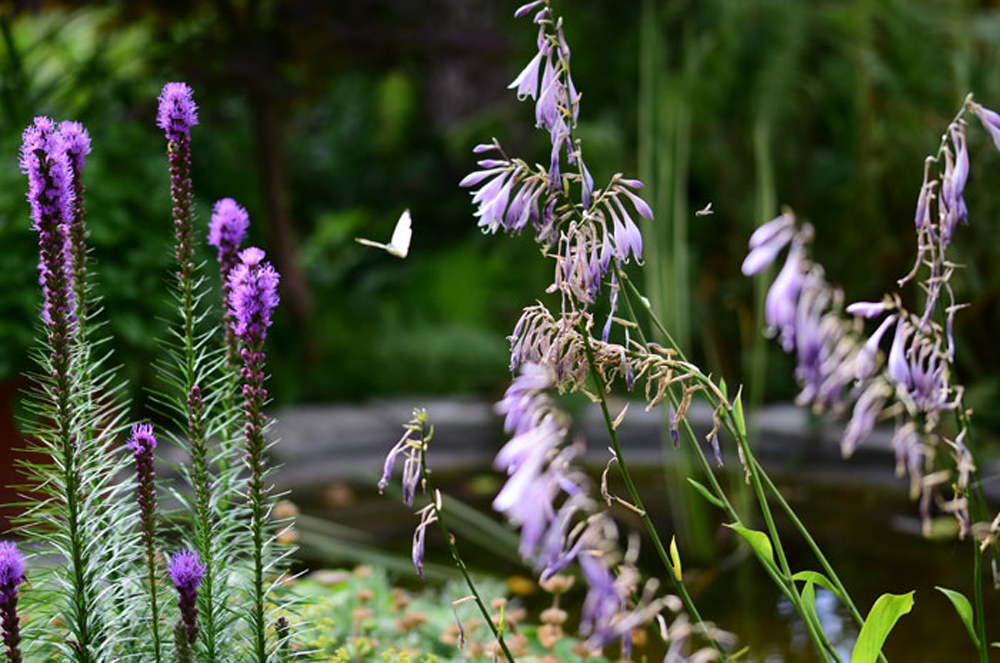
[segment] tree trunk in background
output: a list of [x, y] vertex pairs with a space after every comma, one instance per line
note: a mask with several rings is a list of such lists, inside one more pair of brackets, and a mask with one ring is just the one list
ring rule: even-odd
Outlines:
[[289, 206], [285, 158], [283, 146], [283, 113], [279, 102], [269, 92], [264, 91], [250, 97], [254, 126], [254, 135], [259, 179], [266, 210], [266, 226], [268, 238], [274, 252], [273, 262], [282, 276], [281, 291], [294, 328], [302, 333], [307, 357], [314, 357], [317, 352], [315, 341], [310, 333], [313, 303], [308, 283], [301, 269], [297, 254], [297, 240]]

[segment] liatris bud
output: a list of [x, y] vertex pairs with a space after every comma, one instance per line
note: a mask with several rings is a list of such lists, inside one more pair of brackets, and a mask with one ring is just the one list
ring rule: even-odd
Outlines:
[[62, 137], [69, 160], [74, 196], [73, 215], [68, 231], [68, 250], [70, 255], [73, 284], [77, 307], [82, 309], [86, 284], [86, 245], [87, 233], [85, 219], [84, 199], [85, 189], [81, 175], [87, 156], [91, 151], [91, 141], [88, 133], [80, 122], [63, 121], [58, 125], [58, 130]]
[[193, 249], [191, 238], [193, 216], [190, 171], [190, 129], [198, 123], [197, 108], [194, 102], [192, 89], [186, 83], [174, 82], [165, 85], [159, 98], [158, 126], [163, 129], [168, 142], [168, 157], [170, 165], [171, 191], [173, 206], [172, 210], [175, 227], [175, 253], [179, 268], [179, 277], [183, 283], [190, 280], [193, 269]]
[[193, 647], [199, 632], [197, 622], [198, 611], [197, 604], [198, 588], [204, 575], [205, 570], [196, 551], [185, 549], [174, 554], [171, 558], [168, 568], [169, 575], [178, 593], [178, 605], [181, 615], [179, 626], [183, 625], [184, 633], [187, 643]]
[[[229, 197], [216, 202], [209, 226], [208, 243], [218, 249], [218, 258], [222, 287], [223, 301], [228, 303], [230, 295], [229, 275], [238, 262], [238, 251], [246, 236], [249, 223], [249, 218], [246, 210]], [[236, 370], [239, 361], [238, 342], [233, 329], [233, 319], [228, 307], [224, 307], [223, 319], [227, 360], [231, 369]]]
[[49, 328], [50, 340], [57, 364], [65, 350], [62, 346], [67, 338], [73, 319], [72, 271], [67, 259], [68, 232], [73, 216], [74, 197], [71, 165], [64, 138], [49, 117], [38, 117], [24, 132], [19, 166], [29, 179], [28, 197], [34, 229], [39, 232], [40, 278], [44, 297], [43, 320]]
[[126, 446], [133, 454], [136, 463], [137, 483], [137, 499], [140, 515], [140, 525], [145, 552], [150, 594], [150, 604], [153, 617], [151, 626], [156, 660], [160, 660], [160, 645], [156, 579], [157, 581], [155, 540], [156, 526], [155, 450], [157, 446], [157, 440], [153, 433], [152, 424], [134, 424], [131, 430], [131, 435]]
[[144, 534], [148, 540], [147, 545], [151, 543], [154, 524], [156, 496], [155, 481], [155, 464], [154, 453], [157, 443], [151, 424], [134, 424], [131, 430], [131, 435], [126, 447], [133, 453], [136, 464], [137, 480], [137, 499], [140, 511], [140, 518]]
[[19, 619], [17, 611], [18, 587], [24, 580], [25, 560], [15, 543], [3, 540], [0, 544], [0, 623], [3, 629], [3, 640], [6, 647], [7, 660], [11, 663], [20, 663], [22, 658], [19, 646], [21, 640]]

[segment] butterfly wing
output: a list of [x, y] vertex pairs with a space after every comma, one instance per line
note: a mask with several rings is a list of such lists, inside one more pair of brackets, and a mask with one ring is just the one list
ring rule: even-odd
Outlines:
[[408, 254], [410, 244], [412, 236], [412, 222], [409, 210], [407, 208], [401, 215], [397, 223], [391, 238], [389, 246], [385, 248], [390, 254], [400, 258], [405, 258]]
[[382, 249], [387, 251], [391, 251], [391, 247], [385, 244], [376, 242], [368, 239], [359, 238], [355, 238], [356, 242], [363, 245]]

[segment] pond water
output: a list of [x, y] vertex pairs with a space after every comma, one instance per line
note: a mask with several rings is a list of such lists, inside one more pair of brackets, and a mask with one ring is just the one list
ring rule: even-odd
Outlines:
[[[902, 492], [903, 485], [852, 484], [840, 479], [802, 481], [792, 473], [772, 473], [773, 477], [820, 544], [864, 615], [880, 593], [916, 591], [914, 611], [900, 619], [884, 650], [891, 661], [910, 663], [946, 663], [979, 660], [963, 627], [946, 598], [934, 589], [935, 584], [964, 592], [971, 599], [972, 554], [968, 542], [922, 539], [915, 507]], [[685, 559], [685, 581], [704, 617], [735, 634], [751, 649], [744, 659], [756, 663], [805, 663], [817, 660], [800, 619], [751, 557], [740, 553], [729, 532], [718, 519], [710, 525], [717, 531], [717, 548], [729, 556], [707, 562]], [[343, 529], [330, 532], [333, 537], [343, 535], [349, 543], [317, 549], [315, 532], [303, 540], [303, 560], [312, 568], [349, 561], [354, 535], [361, 550], [378, 549], [394, 553], [402, 584], [413, 581], [412, 567], [407, 571], [410, 539], [416, 518], [392, 496], [378, 496], [371, 482], [340, 484], [294, 494], [303, 514], [338, 523]], [[476, 537], [453, 525], [465, 558], [475, 570], [504, 577], [529, 576], [531, 571], [511, 560], [506, 541], [491, 541], [491, 534]], [[442, 491], [489, 514], [489, 499], [497, 487], [496, 477], [483, 470], [448, 473], [434, 476]], [[817, 611], [827, 633], [846, 661], [859, 631], [848, 613], [831, 593], [817, 589]], [[673, 533], [660, 470], [638, 471], [642, 494], [664, 540], [668, 541]], [[821, 570], [814, 558], [785, 520], [778, 519], [793, 570]], [[428, 535], [427, 559], [446, 564], [449, 556], [437, 536]], [[986, 589], [987, 624], [996, 624], [1000, 613], [1000, 592]], [[664, 571], [647, 544], [640, 562], [646, 572], [663, 577]], [[625, 529], [640, 530], [639, 520], [623, 508], [616, 514]], [[548, 598], [538, 594], [522, 598], [529, 609], [544, 608]], [[652, 646], [644, 652], [654, 661], [663, 655]]]

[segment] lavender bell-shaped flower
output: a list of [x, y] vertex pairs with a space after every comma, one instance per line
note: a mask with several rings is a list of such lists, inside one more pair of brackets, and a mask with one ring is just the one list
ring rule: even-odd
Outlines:
[[979, 104], [973, 104], [972, 107], [974, 112], [980, 120], [983, 126], [991, 136], [997, 149], [1000, 150], [1000, 114], [986, 108]]
[[24, 582], [25, 574], [25, 559], [15, 543], [10, 541], [2, 541], [0, 545], [0, 624], [3, 630], [3, 640], [8, 663], [21, 663], [22, 655], [19, 647], [21, 639], [20, 630], [20, 621], [17, 609], [19, 594], [18, 586]]

